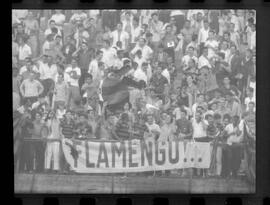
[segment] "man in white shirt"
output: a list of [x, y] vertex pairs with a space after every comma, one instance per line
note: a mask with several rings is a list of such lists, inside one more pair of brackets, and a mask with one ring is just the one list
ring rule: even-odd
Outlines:
[[203, 54], [199, 57], [198, 62], [198, 68], [200, 69], [205, 66], [209, 67], [210, 68], [212, 67], [208, 59], [208, 48], [206, 47], [204, 47], [202, 53]]
[[78, 66], [77, 68], [77, 63], [76, 59], [72, 59], [71, 64], [71, 66], [66, 68], [65, 73], [67, 73], [69, 76], [69, 83], [68, 81], [69, 87], [69, 94], [67, 106], [68, 108], [71, 107], [71, 108], [75, 107], [75, 101], [77, 101], [81, 99], [80, 92], [79, 83], [79, 79], [81, 76], [81, 70]]
[[103, 56], [103, 52], [100, 50], [99, 49], [96, 53], [96, 58], [95, 58], [90, 62], [89, 67], [88, 73], [92, 75], [92, 77], [93, 81], [97, 80], [98, 75], [99, 75], [98, 73], [100, 72], [98, 67], [98, 63], [102, 61], [101, 60]]
[[251, 27], [250, 38], [250, 42], [248, 42], [249, 47], [252, 51], [253, 50], [256, 48], [256, 28], [255, 24], [252, 24]]
[[145, 140], [153, 140], [157, 139], [157, 138], [160, 134], [161, 130], [159, 125], [154, 122], [154, 119], [152, 115], [148, 115], [147, 118], [146, 126], [147, 126], [150, 133], [148, 136], [147, 135]]
[[132, 25], [131, 36], [131, 43], [134, 44], [137, 42], [142, 32], [142, 29], [140, 25], [139, 24], [139, 19], [137, 18], [133, 18], [132, 24], [133, 26]]
[[187, 48], [187, 54], [184, 56], [183, 56], [182, 60], [183, 70], [186, 70], [188, 68], [188, 64], [191, 58], [192, 59], [193, 59], [197, 65], [198, 61], [198, 59], [194, 54], [194, 47], [191, 46]]
[[200, 29], [198, 35], [198, 44], [200, 47], [200, 53], [201, 53], [205, 43], [207, 41], [208, 37], [208, 33], [210, 29], [209, 27], [209, 23], [208, 21], [204, 21], [203, 26], [204, 27]]
[[37, 80], [33, 79], [35, 78], [35, 74], [33, 73], [31, 73], [29, 79], [25, 79], [20, 86], [20, 91], [25, 102], [27, 102], [29, 99], [31, 103], [37, 101], [39, 95], [43, 93], [44, 88], [42, 84]]
[[44, 35], [45, 33], [46, 38], [49, 34], [52, 34], [53, 33], [53, 29], [57, 29], [57, 30], [56, 34], [60, 36], [62, 36], [61, 32], [59, 28], [57, 28], [56, 23], [54, 20], [50, 20], [49, 23], [49, 28], [45, 30]]
[[198, 112], [197, 113], [196, 111], [195, 116], [192, 121], [193, 133], [193, 139], [196, 140], [200, 140], [200, 138], [203, 138], [207, 136], [206, 132], [207, 126], [205, 122], [203, 121], [202, 117], [202, 113]]
[[232, 23], [230, 25], [230, 39], [236, 46], [238, 50], [240, 47], [240, 36], [238, 32], [236, 31], [235, 30], [235, 25], [236, 24]]
[[205, 47], [209, 48], [208, 49], [208, 59], [209, 59], [216, 55], [216, 52], [218, 48], [219, 44], [217, 40], [216, 41], [214, 34], [215, 36], [214, 31], [210, 30], [208, 33], [208, 38], [206, 42], [205, 43]]
[[38, 70], [37, 66], [35, 66], [30, 58], [28, 59], [26, 59], [26, 64], [22, 67], [21, 67], [19, 71], [19, 75], [23, 77], [23, 80], [30, 77], [29, 76], [33, 71], [35, 74], [37, 79], [39, 77], [40, 73], [39, 68]]
[[18, 53], [18, 57], [19, 61], [23, 61], [26, 59], [24, 58], [31, 57], [32, 53], [30, 46], [29, 47], [26, 43], [26, 39], [22, 38], [19, 38], [19, 44]]
[[158, 19], [158, 15], [157, 13], [153, 13], [151, 16], [151, 18], [149, 22], [149, 26], [150, 32], [151, 32], [153, 36], [152, 37], [152, 41], [156, 48], [157, 48], [157, 47], [160, 42], [163, 29], [163, 23]]
[[113, 41], [112, 46], [117, 46], [116, 44], [119, 40], [122, 44], [122, 49], [125, 50], [126, 50], [128, 45], [128, 41], [130, 37], [128, 33], [122, 29], [123, 27], [122, 23], [118, 23], [117, 25], [117, 29], [111, 33], [111, 37]]
[[53, 57], [51, 55], [47, 55], [46, 53], [44, 60], [43, 58], [43, 61], [39, 61], [39, 65], [40, 77], [41, 80], [51, 79], [54, 80], [57, 73], [57, 68], [56, 64], [53, 63]]
[[131, 58], [133, 58], [135, 54], [138, 50], [141, 50], [142, 52], [142, 57], [144, 60], [145, 61], [149, 61], [151, 59], [153, 52], [153, 50], [147, 45], [146, 44], [146, 40], [144, 38], [140, 38], [137, 44], [132, 50], [130, 54], [131, 54]]
[[104, 47], [100, 49], [103, 53], [101, 61], [104, 62], [105, 66], [105, 69], [114, 65], [115, 62], [114, 62], [116, 58], [116, 49], [115, 49], [110, 46], [110, 42], [111, 41], [107, 40], [102, 41], [104, 42]]
[[228, 136], [227, 141], [227, 147], [223, 150], [224, 152], [224, 160], [226, 164], [224, 167], [226, 167], [226, 172], [225, 174], [230, 176], [232, 174], [233, 178], [237, 176], [237, 172], [239, 169], [241, 161], [241, 150], [239, 146], [237, 145], [242, 142], [244, 134], [244, 122], [242, 119], [241, 121], [239, 116], [234, 116], [232, 120], [232, 123], [228, 124], [224, 129]]

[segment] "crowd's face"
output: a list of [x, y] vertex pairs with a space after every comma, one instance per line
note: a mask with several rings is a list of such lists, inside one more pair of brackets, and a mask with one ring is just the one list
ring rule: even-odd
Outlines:
[[195, 117], [196, 121], [200, 121], [201, 119], [201, 113], [197, 111], [195, 114]]
[[224, 126], [228, 125], [230, 122], [228, 118], [224, 118], [223, 122]]
[[122, 31], [122, 24], [120, 23], [117, 24], [117, 29], [118, 31]]
[[166, 28], [166, 33], [169, 34], [172, 32], [172, 27], [168, 25]]
[[145, 39], [141, 38], [140, 38], [138, 43], [140, 47], [143, 47], [145, 44]]
[[77, 61], [74, 59], [72, 59], [71, 64], [71, 65], [74, 69], [77, 65]]
[[56, 27], [56, 25], [55, 21], [50, 21], [49, 27], [51, 28], [51, 29]]
[[230, 49], [231, 54], [235, 54], [236, 52], [236, 47], [235, 46], [231, 46]]
[[188, 75], [186, 78], [187, 84], [189, 85], [193, 84], [193, 79], [191, 75]]
[[17, 32], [19, 33], [23, 33], [24, 31], [23, 25], [19, 24], [18, 26], [17, 24]]
[[188, 21], [186, 21], [184, 26], [186, 27], [184, 28], [190, 28], [190, 21], [186, 20]]
[[227, 77], [226, 76], [223, 80], [224, 85], [229, 85], [230, 83], [230, 79]]
[[37, 121], [41, 121], [41, 117], [42, 117], [40, 113], [36, 113], [35, 116], [35, 120]]
[[199, 12], [197, 14], [197, 21], [201, 21], [203, 18], [203, 14]]
[[209, 28], [209, 23], [206, 21], [204, 21], [204, 28], [207, 29]]

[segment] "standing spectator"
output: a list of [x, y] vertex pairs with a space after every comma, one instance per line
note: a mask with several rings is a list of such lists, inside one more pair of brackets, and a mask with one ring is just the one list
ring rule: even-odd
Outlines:
[[25, 79], [20, 86], [20, 91], [24, 100], [24, 102], [27, 102], [29, 99], [32, 103], [36, 101], [39, 95], [43, 92], [44, 88], [42, 84], [39, 81], [34, 79], [35, 78], [35, 74], [33, 73], [31, 73], [29, 79]]
[[163, 23], [160, 21], [157, 13], [152, 13], [151, 18], [149, 22], [150, 31], [153, 35], [153, 37], [152, 38], [155, 49], [155, 51], [160, 43], [162, 30], [163, 26]]
[[[62, 136], [60, 132], [60, 122], [56, 115], [55, 111], [51, 112], [48, 120], [46, 123], [46, 125], [49, 131], [48, 132], [46, 149], [45, 154], [45, 172], [48, 172], [52, 170], [56, 173], [59, 171], [60, 167], [59, 163], [60, 157], [60, 144], [59, 140], [60, 140]], [[53, 166], [51, 166], [51, 162], [53, 161]]]
[[78, 67], [81, 68], [81, 76], [79, 80], [79, 87], [81, 88], [82, 85], [85, 79], [85, 76], [88, 70], [89, 64], [91, 61], [93, 57], [93, 50], [88, 48], [88, 46], [86, 42], [83, 42], [81, 45], [72, 55], [74, 57], [76, 56], [78, 59]]
[[111, 34], [112, 42], [112, 46], [116, 46], [118, 41], [120, 41], [122, 45], [122, 49], [125, 50], [127, 50], [128, 45], [128, 41], [130, 37], [128, 33], [127, 32], [123, 30], [123, 25], [122, 23], [118, 23], [116, 29], [117, 30], [114, 30]]
[[20, 39], [19, 37], [18, 44], [19, 42], [18, 56], [19, 64], [22, 65], [25, 59], [29, 57], [32, 57], [32, 51], [30, 46], [26, 44], [26, 37], [21, 37]]
[[38, 33], [39, 27], [38, 22], [33, 15], [33, 13], [29, 11], [27, 17], [24, 22], [25, 26], [25, 31], [26, 33], [29, 37], [28, 41], [28, 45], [29, 45], [31, 49], [32, 55], [33, 58], [37, 57], [39, 53], [38, 52]]
[[88, 73], [92, 75], [93, 80], [96, 81], [99, 74], [98, 73], [100, 72], [98, 68], [98, 63], [102, 61], [101, 60], [103, 56], [103, 52], [100, 50], [99, 49], [96, 53], [96, 57], [90, 62], [89, 66]]
[[65, 40], [65, 43], [62, 48], [62, 52], [65, 58], [65, 61], [63, 61], [67, 64], [70, 64], [72, 59], [73, 54], [72, 56], [72, 54], [76, 51], [75, 42], [74, 44], [71, 38], [71, 36], [67, 36]]
[[54, 91], [54, 95], [53, 108], [57, 109], [60, 104], [65, 105], [67, 104], [68, 94], [68, 86], [66, 82], [64, 80], [64, 73], [63, 75], [62, 73], [58, 75], [58, 78], [55, 84]]
[[81, 70], [78, 66], [77, 68], [77, 63], [76, 59], [72, 59], [71, 64], [71, 66], [66, 68], [65, 73], [67, 73], [69, 76], [69, 82], [68, 80], [69, 88], [69, 94], [67, 103], [67, 107], [70, 108], [71, 106], [71, 108], [75, 106], [75, 101], [80, 99], [81, 98], [80, 94], [79, 83], [79, 79], [81, 76]]
[[209, 26], [209, 22], [205, 20], [204, 22], [203, 20], [203, 27], [199, 30], [198, 37], [199, 52], [201, 55], [205, 46], [206, 40], [207, 42], [208, 36], [210, 34], [208, 34], [210, 30]]

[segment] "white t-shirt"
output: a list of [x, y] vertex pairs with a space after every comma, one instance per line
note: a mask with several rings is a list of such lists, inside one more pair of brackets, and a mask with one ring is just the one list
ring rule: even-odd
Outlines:
[[54, 64], [53, 63], [50, 67], [46, 62], [46, 64], [40, 61], [39, 63], [40, 79], [44, 80], [46, 79], [50, 79], [54, 80], [57, 73], [57, 66]]
[[149, 46], [145, 45], [144, 47], [139, 47], [141, 46], [137, 45], [132, 49], [131, 53], [134, 55], [138, 50], [141, 50], [142, 52], [142, 57], [145, 61], [149, 60], [150, 56], [152, 55], [153, 51]]
[[[126, 46], [126, 42], [129, 38], [129, 34], [127, 32], [123, 31], [121, 31], [120, 36], [120, 40], [122, 43], [122, 49], [125, 50], [127, 45]], [[110, 37], [114, 40], [113, 41], [112, 46], [116, 46], [116, 44], [119, 38], [118, 36], [119, 34], [117, 30], [116, 30], [112, 32]]]
[[169, 84], [170, 84], [170, 74], [168, 70], [167, 69], [167, 68], [163, 70], [161, 74], [167, 79]]
[[[27, 71], [27, 67], [25, 66], [24, 66], [20, 68], [19, 75], [21, 75], [25, 72]], [[39, 69], [34, 65], [33, 66], [32, 70], [35, 72], [40, 73]]]
[[103, 52], [103, 56], [101, 61], [104, 62], [105, 66], [106, 67], [110, 67], [114, 65], [114, 62], [116, 58], [116, 50], [113, 48], [111, 47], [107, 49], [103, 48], [100, 50]]
[[[237, 143], [241, 142], [242, 138], [243, 138], [244, 122], [245, 121], [241, 120], [238, 126], [234, 128], [232, 123], [228, 124], [224, 129], [229, 135], [231, 134], [233, 135], [229, 136], [227, 140], [227, 144], [230, 145], [233, 143]], [[236, 132], [236, 131], [238, 128], [240, 132], [241, 130], [241, 132], [240, 136], [235, 135], [237, 134], [233, 134], [231, 133]]]
[[188, 66], [188, 61], [189, 63], [190, 59], [193, 59], [197, 65], [198, 61], [198, 58], [196, 56], [192, 56], [192, 58], [190, 55], [186, 55], [182, 58], [182, 62], [185, 67]]
[[206, 131], [203, 127], [203, 124], [201, 120], [198, 124], [195, 118], [194, 117], [192, 121], [193, 131], [193, 138], [197, 138], [206, 137]]
[[78, 67], [75, 68], [69, 67], [67, 69], [66, 67], [65, 74], [66, 72], [69, 76], [69, 81], [70, 85], [74, 86], [79, 87], [79, 79], [75, 79], [71, 77], [72, 75], [72, 71], [74, 71], [78, 74], [76, 75], [81, 75], [81, 69]]
[[148, 79], [146, 74], [142, 69], [138, 68], [137, 69], [134, 73], [135, 74], [133, 74], [135, 79], [139, 81], [142, 80], [144, 80], [146, 84], [148, 81]]
[[[208, 53], [208, 57], [209, 59], [215, 55], [215, 49], [217, 49], [219, 44], [216, 40], [208, 40], [205, 42], [205, 46], [208, 47]], [[211, 46], [209, 47], [207, 46]]]
[[95, 80], [97, 78], [99, 70], [98, 65], [98, 61], [95, 59], [91, 61], [89, 65], [89, 68], [88, 73], [92, 75], [93, 80]]
[[30, 46], [29, 46], [26, 44], [22, 46], [19, 46], [18, 55], [19, 60], [25, 60], [25, 58], [29, 57], [33, 54], [32, 53]]
[[199, 31], [198, 38], [198, 44], [203, 43], [205, 43], [207, 41], [208, 37], [209, 27], [206, 31], [205, 28], [201, 28]]
[[[246, 106], [246, 110], [248, 110], [248, 105], [251, 101], [252, 102], [256, 103], [256, 99], [254, 95], [252, 98], [246, 97], [244, 103]], [[255, 108], [254, 106], [254, 110], [255, 112]], [[256, 104], [255, 103], [255, 105], [256, 105]]]
[[198, 67], [199, 69], [203, 67], [204, 66], [208, 66], [210, 69], [211, 67], [209, 60], [202, 55], [202, 56], [199, 57], [198, 62]]
[[132, 27], [131, 34], [131, 43], [135, 43], [138, 42], [134, 40], [139, 37], [142, 30], [143, 29], [139, 26], [135, 28]]

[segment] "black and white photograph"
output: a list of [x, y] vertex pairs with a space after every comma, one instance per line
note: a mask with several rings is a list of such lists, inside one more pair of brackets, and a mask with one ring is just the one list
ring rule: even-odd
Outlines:
[[236, 193], [251, 194], [256, 193], [256, 10], [248, 9], [109, 9], [66, 10], [29, 9], [12, 9], [12, 80], [14, 175], [14, 190], [16, 194], [24, 193], [79, 194], [119, 194], [186, 193], [197, 194]]

